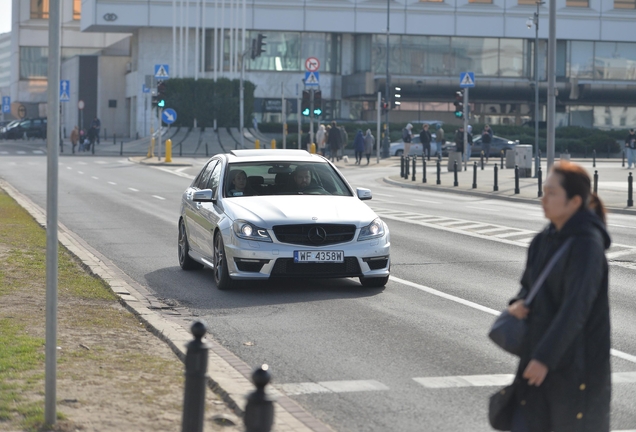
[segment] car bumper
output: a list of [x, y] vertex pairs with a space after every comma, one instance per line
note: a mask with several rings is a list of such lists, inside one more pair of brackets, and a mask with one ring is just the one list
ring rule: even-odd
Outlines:
[[[293, 277], [330, 278], [361, 277], [381, 277], [389, 275], [390, 261], [390, 240], [388, 231], [382, 238], [363, 241], [356, 241], [320, 247], [315, 247], [275, 242], [264, 242], [248, 241], [238, 238], [232, 233], [224, 233], [225, 241], [226, 256], [229, 274], [233, 279], [246, 280]], [[309, 250], [344, 251], [344, 263], [294, 263], [294, 251]], [[229, 234], [230, 238], [225, 237]]]

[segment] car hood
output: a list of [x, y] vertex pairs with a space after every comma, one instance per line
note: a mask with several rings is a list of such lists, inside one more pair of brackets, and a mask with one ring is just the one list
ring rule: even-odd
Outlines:
[[261, 227], [271, 229], [274, 225], [287, 224], [324, 223], [350, 223], [360, 227], [367, 225], [378, 216], [363, 202], [356, 197], [314, 195], [310, 196], [295, 195], [291, 196], [262, 196], [233, 198], [224, 200], [223, 205], [226, 215], [233, 220], [242, 219], [253, 223]]

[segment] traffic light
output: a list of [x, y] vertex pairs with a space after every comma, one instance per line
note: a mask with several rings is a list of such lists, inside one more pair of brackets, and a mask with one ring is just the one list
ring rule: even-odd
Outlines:
[[314, 115], [319, 116], [322, 114], [322, 104], [321, 91], [319, 90], [315, 90], [314, 93]]
[[258, 57], [263, 53], [265, 52], [265, 48], [266, 44], [264, 41], [267, 37], [260, 33], [257, 35], [257, 39], [253, 39], [252, 41], [251, 58], [253, 60]]
[[455, 103], [454, 101], [455, 109], [455, 117], [459, 118], [463, 118], [463, 113], [464, 109], [463, 102], [463, 91], [457, 91], [455, 94]]
[[397, 107], [401, 105], [401, 88], [397, 86], [396, 85], [393, 89], [392, 106], [393, 108]]
[[311, 115], [310, 114], [310, 91], [308, 90], [303, 90], [302, 97], [301, 107], [301, 111], [302, 115], [307, 116]]
[[389, 111], [389, 103], [384, 99], [382, 99], [381, 102], [381, 106], [382, 114], [384, 114]]
[[153, 94], [152, 99], [152, 106], [154, 107], [165, 108], [166, 87], [166, 83], [163, 81], [159, 81], [157, 84], [156, 94]]

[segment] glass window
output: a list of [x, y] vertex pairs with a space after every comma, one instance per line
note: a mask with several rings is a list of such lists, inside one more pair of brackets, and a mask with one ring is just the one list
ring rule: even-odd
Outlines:
[[[524, 44], [522, 39], [500, 39], [499, 54], [499, 76], [504, 77], [523, 77], [523, 72]], [[493, 55], [492, 54], [488, 56], [488, 61], [491, 62]], [[483, 53], [488, 53], [485, 49]]]
[[449, 75], [452, 62], [451, 48], [450, 47], [452, 38], [444, 36], [430, 36], [425, 39], [421, 49], [425, 55], [423, 74], [426, 75]]
[[[567, 77], [567, 63], [568, 59], [567, 54], [567, 41], [563, 40], [557, 40], [556, 65], [556, 77]], [[542, 69], [544, 74], [542, 79], [547, 79], [547, 43], [548, 42], [544, 41], [545, 48], [544, 49], [544, 57], [545, 67]]]
[[48, 74], [48, 47], [20, 47], [20, 79], [46, 79]]
[[596, 42], [595, 47], [594, 70], [594, 79], [621, 80], [633, 80], [636, 76], [636, 44], [632, 43]]
[[354, 72], [364, 72], [371, 71], [371, 55], [372, 51], [371, 47], [372, 41], [372, 35], [368, 34], [359, 34], [355, 36]]
[[566, 7], [581, 7], [588, 8], [589, 6], [589, 0], [566, 0]]
[[[385, 74], [386, 72], [386, 52], [387, 44], [386, 35], [374, 35], [372, 47], [372, 71], [376, 73]], [[391, 35], [389, 40], [390, 46], [389, 67], [392, 74], [399, 70], [401, 54], [400, 43], [400, 36], [396, 35]]]
[[521, 5], [531, 5], [536, 6], [536, 0], [518, 0], [518, 4]]
[[469, 0], [469, 3], [481, 3], [492, 4], [492, 0]]
[[[265, 42], [266, 46], [265, 52], [255, 59], [249, 62], [249, 69], [254, 70], [281, 71], [297, 71], [301, 70], [301, 37], [300, 33], [290, 32], [260, 32], [266, 36]], [[254, 39], [259, 32], [250, 32], [250, 37]], [[229, 54], [229, 40], [225, 49]]]
[[30, 0], [30, 19], [49, 19], [49, 0]]
[[594, 43], [586, 41], [570, 41], [570, 77], [583, 78], [592, 78], [592, 67], [594, 55]]
[[73, 0], [73, 19], [76, 20], [80, 20], [81, 16], [81, 1], [83, 0]]
[[215, 197], [216, 195], [220, 180], [220, 176], [222, 164], [218, 163], [214, 168], [211, 173], [209, 181], [207, 185], [207, 189], [211, 189], [212, 191], [212, 196]]
[[427, 38], [424, 36], [403, 36], [401, 42], [403, 55], [400, 69], [400, 73], [410, 75], [421, 75], [423, 70], [425, 70], [426, 55], [426, 51], [422, 48], [425, 44]]
[[213, 160], [207, 165], [205, 169], [201, 171], [193, 183], [193, 187], [195, 187], [201, 190], [205, 188], [208, 183], [212, 170], [217, 163], [217, 160]]
[[[321, 63], [320, 67], [320, 71], [335, 73], [339, 73], [340, 64], [339, 57], [339, 34], [319, 33], [302, 33], [301, 38], [301, 48], [300, 59], [303, 63], [306, 58], [315, 57], [319, 59]], [[304, 68], [304, 64], [299, 63], [301, 68]]]
[[619, 9], [636, 9], [636, 0], [614, 0], [614, 8]]
[[[453, 37], [451, 41], [451, 52], [453, 57], [451, 59], [450, 76], [455, 75], [459, 76], [460, 72], [467, 71], [472, 71], [478, 76], [497, 76], [499, 67], [498, 62], [499, 40], [495, 38], [479, 38]], [[522, 58], [520, 58], [520, 63], [522, 63]]]

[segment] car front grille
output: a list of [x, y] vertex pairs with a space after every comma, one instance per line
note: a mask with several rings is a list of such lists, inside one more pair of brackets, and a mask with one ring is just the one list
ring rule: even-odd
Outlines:
[[296, 225], [284, 225], [274, 226], [273, 229], [276, 237], [280, 242], [292, 244], [314, 246], [322, 246], [348, 242], [353, 239], [356, 231], [356, 225], [334, 224], [300, 224]]
[[353, 277], [362, 275], [357, 258], [353, 257], [345, 257], [344, 263], [295, 263], [293, 258], [280, 258], [276, 260], [271, 275], [273, 277], [296, 277], [300, 276], [309, 277]]

